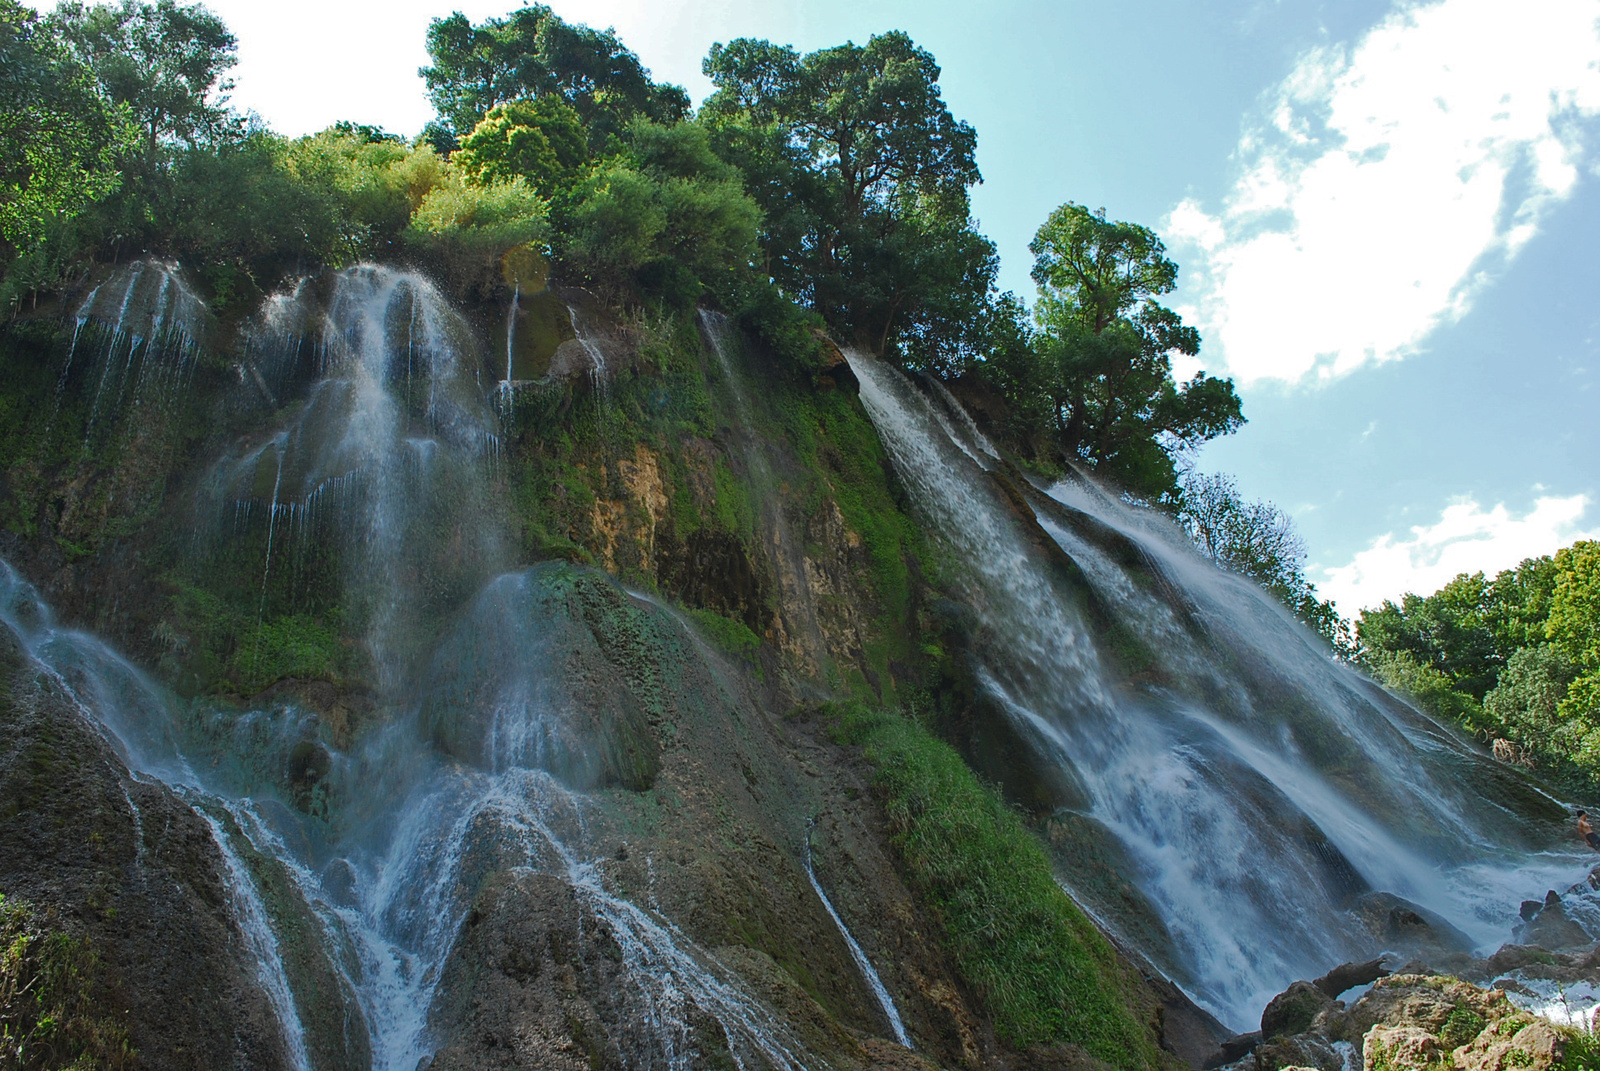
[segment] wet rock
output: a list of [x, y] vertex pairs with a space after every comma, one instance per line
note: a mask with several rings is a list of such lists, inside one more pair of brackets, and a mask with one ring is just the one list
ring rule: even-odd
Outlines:
[[1360, 963], [1346, 963], [1333, 969], [1313, 982], [1315, 986], [1330, 998], [1335, 999], [1348, 990], [1358, 986], [1367, 985], [1391, 973], [1383, 964], [1383, 960], [1380, 958]]
[[1591, 944], [1594, 939], [1575, 921], [1571, 918], [1558, 898], [1553, 901], [1548, 899], [1544, 905], [1527, 925], [1519, 930], [1519, 939], [1525, 943], [1535, 945], [1552, 950], [1574, 948]]
[[91, 727], [56, 680], [35, 670], [12, 633], [0, 624], [0, 894], [30, 904], [49, 920], [49, 931], [86, 943], [98, 960], [94, 976], [81, 979], [97, 1016], [122, 1023], [143, 1067], [190, 1071], [246, 1066], [268, 1070], [289, 1066], [279, 1027], [228, 908], [230, 894], [221, 876], [223, 864], [205, 821], [163, 786], [132, 778], [100, 732]]
[[1385, 947], [1403, 956], [1418, 956], [1435, 966], [1450, 966], [1469, 957], [1474, 945], [1471, 938], [1437, 914], [1393, 894], [1384, 892], [1369, 892], [1355, 899], [1349, 909], [1352, 918]]
[[1343, 1071], [1344, 1065], [1343, 1058], [1327, 1039], [1309, 1033], [1274, 1038], [1264, 1042], [1254, 1050], [1256, 1071], [1287, 1071], [1292, 1068], [1313, 1068], [1319, 1071]]
[[1202, 1063], [1202, 1067], [1206, 1069], [1220, 1068], [1225, 1065], [1232, 1064], [1253, 1053], [1261, 1042], [1261, 1034], [1257, 1031], [1230, 1036], [1223, 1040], [1214, 1054]]
[[1285, 991], [1272, 999], [1262, 1013], [1261, 1032], [1263, 1042], [1282, 1036], [1300, 1034], [1308, 1029], [1321, 1011], [1333, 1003], [1332, 998], [1311, 982], [1296, 981]]

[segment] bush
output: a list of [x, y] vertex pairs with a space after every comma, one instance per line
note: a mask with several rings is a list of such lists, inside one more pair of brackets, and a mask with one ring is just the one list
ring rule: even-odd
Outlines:
[[435, 262], [447, 275], [459, 281], [480, 276], [510, 249], [530, 245], [544, 249], [549, 239], [548, 204], [521, 177], [508, 182], [480, 186], [467, 183], [457, 169], [447, 167], [441, 183], [425, 193], [404, 235], [407, 244]]

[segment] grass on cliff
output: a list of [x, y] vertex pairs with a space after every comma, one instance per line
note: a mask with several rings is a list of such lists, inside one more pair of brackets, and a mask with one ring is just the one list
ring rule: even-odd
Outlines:
[[86, 942], [49, 928], [29, 904], [0, 895], [0, 1067], [22, 1071], [87, 1071], [92, 1068], [113, 1071], [134, 1066], [135, 1054], [124, 1025], [101, 1014], [93, 995], [99, 963], [98, 953]]
[[856, 703], [835, 703], [821, 708], [835, 742], [859, 746], [875, 769], [874, 783], [888, 814], [892, 840], [918, 898], [933, 909], [941, 925], [943, 942], [959, 971], [975, 988], [1002, 1039], [1017, 1048], [1064, 1043], [1075, 1045], [1118, 1068], [1159, 1067], [1160, 1059], [1151, 1035], [1132, 1008], [1135, 981], [1104, 937], [1056, 883], [1046, 853], [995, 791], [982, 784], [953, 749], [912, 719]]

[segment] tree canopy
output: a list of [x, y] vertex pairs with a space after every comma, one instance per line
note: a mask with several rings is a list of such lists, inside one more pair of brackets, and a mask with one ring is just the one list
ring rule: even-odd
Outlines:
[[997, 266], [993, 247], [971, 224], [966, 190], [981, 179], [975, 160], [976, 133], [949, 113], [939, 86], [940, 66], [902, 31], [873, 36], [864, 47], [851, 43], [802, 55], [793, 48], [747, 38], [713, 46], [703, 68], [718, 90], [706, 103], [702, 115], [717, 133], [720, 150], [747, 176], [747, 186], [765, 213], [762, 242], [767, 270], [783, 289], [820, 312], [835, 328], [858, 344], [884, 353], [903, 341], [932, 358], [970, 344], [971, 309], [988, 298]]
[[566, 22], [545, 5], [533, 3], [501, 18], [489, 18], [476, 26], [460, 12], [432, 21], [426, 36], [431, 65], [420, 69], [431, 101], [442, 118], [441, 133], [447, 141], [470, 132], [494, 107], [524, 98], [556, 97], [574, 109], [584, 124], [596, 149], [636, 114], [664, 123], [678, 122], [689, 114], [689, 97], [680, 87], [656, 84], [636, 56], [612, 33]]
[[56, 28], [13, 0], [0, 0], [0, 139], [0, 239], [14, 248], [29, 248], [41, 240], [54, 219], [72, 217], [85, 206], [114, 190], [120, 180], [115, 158], [132, 140], [126, 111], [101, 96], [92, 72], [72, 57]]
[[67, 0], [51, 17], [80, 61], [90, 67], [111, 99], [127, 107], [142, 132], [146, 157], [153, 157], [161, 144], [178, 141], [190, 143], [218, 134], [227, 120], [226, 98], [233, 85], [224, 76], [237, 62], [237, 41], [222, 21], [198, 4], [180, 7], [174, 0], [158, 0], [154, 4], [123, 0], [117, 5], [99, 4], [89, 8], [77, 0]]

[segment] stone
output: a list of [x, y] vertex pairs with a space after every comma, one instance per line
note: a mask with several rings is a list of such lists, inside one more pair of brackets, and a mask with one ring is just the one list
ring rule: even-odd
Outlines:
[[1414, 1026], [1394, 1026], [1376, 1025], [1366, 1033], [1363, 1043], [1363, 1071], [1421, 1071], [1439, 1062], [1440, 1051], [1438, 1038], [1427, 1030]]
[[1514, 1017], [1503, 1021], [1494, 1028], [1486, 1029], [1472, 1042], [1454, 1049], [1451, 1056], [1458, 1071], [1548, 1071], [1561, 1065], [1566, 1057], [1567, 1039], [1554, 1025], [1545, 1020]]
[[1261, 1035], [1264, 1042], [1275, 1037], [1299, 1034], [1307, 1030], [1322, 1010], [1332, 1003], [1332, 998], [1314, 984], [1306, 981], [1296, 981], [1269, 1002], [1262, 1015]]

